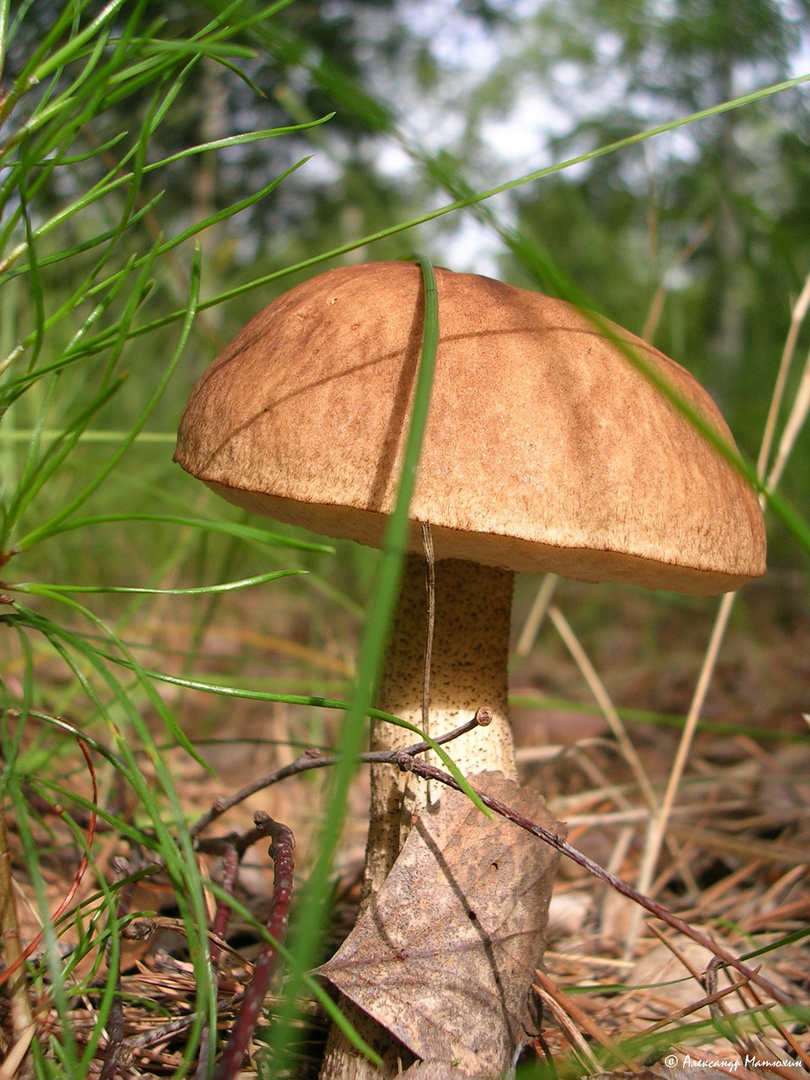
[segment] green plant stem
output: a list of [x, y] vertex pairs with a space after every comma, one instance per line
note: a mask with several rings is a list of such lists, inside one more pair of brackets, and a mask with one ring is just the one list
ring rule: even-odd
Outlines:
[[[308, 970], [317, 958], [326, 917], [329, 879], [344, 820], [349, 789], [357, 767], [357, 759], [365, 734], [365, 719], [370, 710], [377, 678], [382, 665], [390, 625], [396, 603], [409, 526], [408, 514], [428, 412], [438, 341], [438, 303], [435, 279], [430, 265], [424, 258], [418, 257], [423, 276], [425, 302], [421, 353], [412, 410], [395, 507], [386, 528], [381, 563], [361, 646], [355, 692], [341, 731], [338, 748], [340, 761], [333, 776], [317, 847], [318, 855], [305, 888], [294, 948], [297, 970]], [[282, 1013], [271, 1033], [272, 1059], [282, 1062], [290, 1040], [289, 1025], [296, 1014], [296, 1002], [301, 991], [300, 978], [293, 977], [288, 996], [282, 1007]]]

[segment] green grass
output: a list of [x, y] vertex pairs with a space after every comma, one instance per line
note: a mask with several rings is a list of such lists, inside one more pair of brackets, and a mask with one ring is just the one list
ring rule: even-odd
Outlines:
[[[205, 1030], [216, 1025], [216, 994], [206, 935], [208, 883], [202, 878], [181, 790], [165, 755], [167, 746], [182, 746], [193, 761], [199, 752], [165, 686], [284, 704], [341, 714], [337, 747], [344, 755], [329, 782], [288, 958], [288, 993], [268, 1040], [279, 1069], [310, 970], [322, 949], [334, 856], [341, 839], [354, 772], [396, 596], [409, 501], [427, 408], [437, 326], [430, 263], [421, 259], [427, 303], [423, 359], [399, 496], [382, 557], [350, 568], [328, 545], [215, 509], [169, 464], [172, 418], [179, 415], [192, 357], [215, 347], [202, 314], [358, 249], [412, 231], [453, 213], [480, 212], [524, 266], [576, 301], [583, 299], [540, 250], [502, 225], [485, 200], [583, 160], [614, 152], [701, 117], [688, 117], [482, 192], [445, 167], [448, 204], [382, 227], [368, 236], [299, 258], [280, 269], [203, 296], [200, 240], [269, 195], [307, 163], [304, 157], [241, 200], [181, 227], [163, 210], [162, 184], [176, 162], [242, 145], [304, 135], [330, 116], [186, 146], [155, 159], [152, 145], [204, 61], [223, 65], [230, 73], [271, 43], [266, 33], [280, 4], [260, 9], [237, 0], [186, 37], [173, 37], [161, 20], [149, 21], [144, 3], [67, 3], [4, 85], [0, 155], [0, 518], [2, 705], [0, 794], [44, 933], [38, 955], [27, 958], [26, 979], [39, 1000], [48, 1001], [58, 1021], [31, 1042], [34, 1076], [75, 1080], [86, 1075], [104, 1029], [115, 1020], [123, 933], [132, 916], [118, 904], [129, 877], [113, 882], [89, 840], [88, 819], [104, 823], [165, 867], [194, 973], [194, 1017], [174, 1073], [191, 1076]], [[319, 692], [316, 672], [306, 694], [244, 689], [237, 680], [222, 686], [193, 672], [201, 640], [229, 597], [248, 588], [284, 607], [286, 595], [301, 597], [314, 609], [325, 600], [356, 616], [370, 596], [351, 693], [337, 700]], [[155, 670], [128, 638], [167, 610], [185, 612], [194, 629], [184, 644], [184, 669]], [[54, 813], [71, 834], [74, 851], [87, 859], [81, 896], [53, 918], [51, 858], [66, 851], [64, 837], [51, 822]], [[72, 1034], [77, 998], [104, 964], [109, 974], [91, 1035], [83, 1043]], [[27, 7], [0, 3], [0, 70], [13, 40], [24, 31]], [[776, 511], [809, 550], [807, 522], [776, 499]], [[747, 104], [802, 82], [795, 79], [708, 111], [707, 115]], [[130, 108], [133, 130], [109, 134], [109, 109]], [[358, 101], [349, 82], [332, 79], [336, 108]], [[396, 135], [396, 120], [381, 107], [374, 122]], [[59, 940], [68, 931], [78, 944], [65, 958]], [[417, 148], [410, 148], [423, 169], [438, 167]]]

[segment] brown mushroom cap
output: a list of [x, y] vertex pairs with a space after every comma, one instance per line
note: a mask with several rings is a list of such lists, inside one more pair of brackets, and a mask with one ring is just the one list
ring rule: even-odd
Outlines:
[[[459, 558], [521, 571], [550, 571], [588, 581], [620, 581], [696, 594], [729, 591], [765, 571], [765, 535], [756, 493], [678, 409], [579, 310], [561, 301], [482, 277], [437, 269], [440, 339], [430, 410], [412, 505], [412, 550], [421, 551], [420, 521], [431, 523], [436, 558]], [[420, 352], [424, 291], [419, 267], [405, 263], [374, 263], [331, 270], [291, 289], [258, 314], [212, 364], [194, 389], [182, 418], [175, 460], [225, 498], [249, 510], [328, 535], [379, 546], [396, 491]], [[685, 369], [618, 326], [614, 330], [733, 447], [732, 437], [713, 401]]]

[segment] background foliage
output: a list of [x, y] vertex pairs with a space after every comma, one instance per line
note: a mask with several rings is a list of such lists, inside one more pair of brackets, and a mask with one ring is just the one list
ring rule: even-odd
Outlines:
[[[228, 728], [228, 698], [189, 692], [200, 669], [207, 685], [256, 696], [264, 710], [291, 703], [301, 726], [285, 743], [361, 738], [362, 707], [341, 727], [314, 704], [319, 695], [351, 701], [356, 647], [377, 570], [376, 557], [341, 544], [337, 555], [292, 530], [261, 531], [209, 497], [170, 463], [175, 427], [189, 388], [247, 317], [299, 279], [342, 260], [399, 258], [418, 248], [436, 262], [579, 298], [662, 347], [710, 386], [749, 461], [756, 457], [792, 307], [810, 269], [810, 118], [802, 85], [681, 127], [682, 118], [795, 76], [805, 68], [810, 3], [718, 0], [528, 0], [508, 2], [298, 0], [271, 5], [215, 0], [0, 3], [0, 491], [3, 798], [39, 914], [53, 910], [42, 837], [52, 835], [54, 854], [86, 844], [87, 776], [72, 728], [93, 746], [104, 793], [103, 815], [143, 850], [165, 858], [197, 976], [197, 1022], [176, 1069], [188, 1070], [215, 1009], [204, 937], [205, 893], [166, 748], [197, 743]], [[30, 975], [61, 1017], [58, 1031], [35, 1052], [40, 1074], [84, 1075], [113, 1003], [105, 1001], [95, 1041], [81, 1047], [71, 1035], [69, 981], [90, 957], [89, 981], [101, 963], [100, 933], [114, 973], [122, 920], [104, 867], [96, 868], [91, 898], [70, 905], [58, 925], [45, 919], [45, 953]], [[255, 674], [204, 652], [205, 633], [235, 613], [299, 666]], [[800, 590], [808, 562], [800, 532], [771, 517], [771, 568]], [[805, 429], [795, 446], [781, 489], [806, 530], [810, 495], [810, 442]], [[349, 792], [348, 770], [332, 786], [314, 907], [322, 904]], [[608, 588], [582, 612], [586, 632], [618, 601]], [[56, 838], [49, 818], [55, 801], [67, 805], [74, 839]], [[78, 942], [66, 971], [58, 945], [69, 923]], [[585, 160], [528, 184], [513, 181], [577, 157]], [[782, 418], [800, 388], [800, 365], [790, 373]], [[366, 627], [366, 641], [384, 632], [384, 614]], [[671, 128], [650, 141], [634, 137], [656, 124]], [[510, 187], [484, 203], [478, 196], [500, 185]]]

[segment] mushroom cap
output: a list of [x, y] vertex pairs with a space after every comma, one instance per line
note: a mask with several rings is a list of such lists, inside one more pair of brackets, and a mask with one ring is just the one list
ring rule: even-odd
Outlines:
[[[619, 581], [695, 594], [727, 592], [765, 571], [765, 530], [757, 495], [741, 475], [587, 315], [565, 302], [480, 276], [437, 269], [440, 335], [430, 408], [412, 504], [411, 551], [422, 551], [421, 522], [430, 522], [436, 558], [459, 558], [521, 571], [552, 572], [587, 581]], [[329, 270], [288, 291], [255, 316], [206, 371], [190, 396], [180, 427], [175, 461], [233, 504], [323, 534], [379, 547], [396, 495], [420, 353], [424, 305], [421, 271], [411, 263], [372, 263]], [[733, 448], [732, 436], [710, 397], [685, 369], [628, 332], [614, 326], [611, 331]]]

